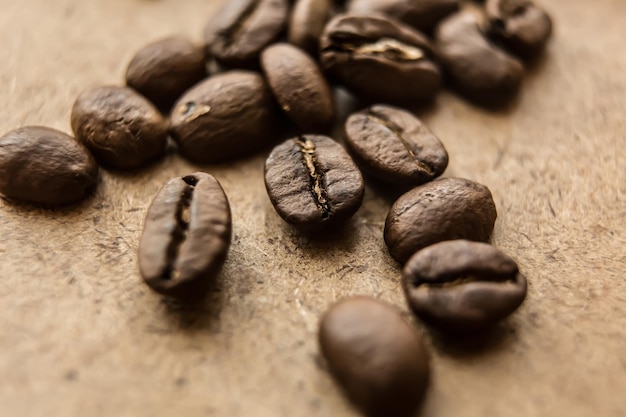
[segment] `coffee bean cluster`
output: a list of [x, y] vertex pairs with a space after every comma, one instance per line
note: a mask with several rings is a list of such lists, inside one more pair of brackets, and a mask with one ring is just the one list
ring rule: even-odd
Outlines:
[[[527, 283], [513, 259], [488, 244], [498, 214], [491, 193], [485, 186], [464, 178], [439, 178], [448, 166], [448, 154], [442, 142], [408, 109], [430, 103], [444, 84], [476, 103], [491, 105], [504, 102], [518, 91], [526, 66], [541, 53], [551, 33], [551, 18], [529, 0], [487, 0], [478, 3], [455, 0], [294, 0], [232, 0], [207, 23], [202, 47], [180, 36], [153, 42], [136, 53], [127, 67], [126, 86], [103, 86], [80, 93], [72, 108], [71, 125], [75, 138], [50, 128], [33, 126], [19, 128], [0, 137], [0, 193], [7, 199], [54, 206], [76, 203], [92, 192], [97, 183], [99, 165], [114, 170], [138, 169], [163, 156], [170, 137], [182, 157], [199, 164], [223, 162], [273, 147], [265, 163], [264, 176], [268, 197], [281, 219], [315, 239], [347, 223], [363, 202], [365, 179], [407, 191], [390, 207], [383, 233], [389, 252], [403, 267], [402, 287], [411, 310], [428, 326], [448, 335], [480, 334], [516, 310], [526, 297]], [[429, 355], [419, 333], [391, 306], [368, 297], [352, 297], [335, 304], [320, 319], [319, 346], [331, 370], [351, 400], [368, 416], [412, 416], [419, 407], [429, 381]], [[226, 259], [231, 242], [232, 224], [229, 201], [217, 179], [203, 171], [167, 181], [149, 206], [138, 250], [139, 268], [145, 283], [158, 293], [187, 301], [202, 298]], [[338, 122], [334, 89], [340, 85], [361, 102], [361, 109]], [[343, 132], [333, 139], [329, 135], [338, 124]]]

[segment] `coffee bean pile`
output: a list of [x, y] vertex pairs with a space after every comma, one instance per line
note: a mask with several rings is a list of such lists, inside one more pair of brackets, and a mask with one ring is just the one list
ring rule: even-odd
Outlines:
[[[498, 214], [488, 187], [463, 178], [438, 178], [448, 167], [448, 154], [442, 142], [408, 109], [430, 103], [444, 84], [477, 104], [498, 105], [511, 98], [519, 88], [526, 65], [541, 53], [551, 33], [551, 20], [541, 8], [526, 0], [487, 0], [479, 3], [454, 0], [351, 0], [344, 3], [325, 0], [229, 0], [207, 25], [201, 47], [180, 36], [150, 43], [134, 55], [126, 71], [126, 86], [105, 86], [82, 92], [74, 103], [71, 116], [72, 137], [47, 127], [29, 126], [16, 129], [0, 137], [0, 191], [6, 199], [55, 206], [76, 203], [92, 192], [97, 183], [99, 165], [118, 170], [141, 168], [163, 155], [170, 137], [184, 158], [202, 164], [227, 161], [274, 146], [264, 165], [265, 184], [270, 201], [283, 221], [316, 239], [343, 225], [357, 212], [363, 200], [364, 178], [407, 190], [389, 209], [383, 236], [392, 257], [404, 266], [402, 284], [409, 306], [421, 321], [447, 335], [479, 334], [515, 311], [525, 299], [527, 282], [512, 259], [488, 243]], [[418, 332], [395, 308], [369, 297], [352, 297], [333, 305], [320, 320], [319, 345], [330, 369], [355, 405], [369, 416], [411, 416], [419, 406], [429, 380], [429, 356]], [[185, 301], [202, 298], [226, 259], [231, 242], [232, 224], [229, 201], [217, 179], [207, 173], [197, 172], [166, 182], [149, 207], [137, 253], [142, 280], [158, 293]], [[334, 89], [338, 85], [349, 91], [363, 107], [340, 122], [344, 132], [335, 139], [328, 136], [337, 122]]]

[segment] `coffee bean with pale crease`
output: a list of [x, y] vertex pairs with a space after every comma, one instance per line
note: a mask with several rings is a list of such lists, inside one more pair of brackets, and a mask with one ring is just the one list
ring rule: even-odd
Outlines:
[[328, 20], [330, 19], [332, 7], [332, 0], [297, 0], [293, 6], [289, 21], [287, 38], [290, 43], [304, 50], [316, 59], [319, 53], [319, 39]]

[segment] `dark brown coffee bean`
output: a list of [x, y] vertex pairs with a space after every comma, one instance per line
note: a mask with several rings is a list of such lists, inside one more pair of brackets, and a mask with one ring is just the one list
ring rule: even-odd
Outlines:
[[128, 86], [133, 88], [150, 100], [158, 107], [168, 112], [174, 102], [188, 89], [206, 76], [205, 56], [203, 48], [195, 45], [184, 37], [171, 37], [147, 45], [137, 52], [130, 62], [126, 74], [126, 82]]
[[223, 7], [207, 24], [204, 36], [207, 49], [210, 55], [215, 57], [220, 63], [230, 67], [258, 67], [258, 58], [262, 50], [278, 38], [285, 28], [288, 15], [288, 4], [286, 0], [231, 0], [224, 3]]
[[492, 233], [497, 215], [495, 205], [491, 193], [487, 187], [469, 180], [460, 178], [443, 178], [425, 184], [415, 188], [401, 196], [393, 205], [388, 214], [385, 225], [384, 238], [391, 255], [401, 263], [406, 262], [416, 251], [436, 243], [447, 240], [464, 239], [476, 241], [487, 241]]
[[98, 176], [98, 165], [87, 149], [73, 138], [62, 132], [50, 128], [37, 126], [27, 126], [10, 131], [0, 138], [0, 193], [7, 198], [52, 206], [66, 205], [80, 201], [95, 188]]
[[373, 177], [383, 181], [395, 184], [407, 184], [420, 185], [441, 175], [446, 169], [448, 162], [448, 154], [442, 143], [426, 127], [419, 119], [412, 114], [402, 109], [384, 105], [375, 105], [363, 111], [350, 115], [345, 124], [345, 142], [348, 149], [360, 166]]
[[351, 401], [369, 417], [413, 417], [418, 409], [427, 388], [429, 379], [429, 355], [418, 332], [403, 318], [399, 311], [383, 302], [367, 297], [352, 297], [341, 301], [332, 306], [321, 319], [319, 333], [319, 342], [322, 354], [326, 359], [331, 371]]
[[197, 172], [181, 178], [175, 178], [166, 183], [152, 202], [146, 217], [138, 251], [138, 256], [140, 272], [145, 282], [158, 293], [183, 299], [198, 298], [205, 294], [212, 280], [218, 273], [225, 261], [231, 240], [231, 214], [228, 199], [218, 181], [208, 173]]
[[288, 223], [305, 232], [316, 232], [330, 229], [345, 222], [357, 211], [363, 201], [364, 185], [361, 173], [341, 145], [328, 137], [316, 135], [304, 135], [286, 141], [274, 148], [265, 163], [265, 184], [270, 199], [278, 214]]
[[292, 44], [304, 50], [316, 59], [319, 54], [319, 39], [327, 22], [330, 18], [331, 14], [332, 4], [332, 0], [297, 0], [294, 5], [290, 17], [288, 29], [288, 41]]
[[277, 111], [275, 102], [266, 83], [261, 75], [254, 72], [237, 70], [216, 75], [198, 84], [184, 94], [173, 108], [171, 115], [171, 132], [179, 147], [179, 151], [185, 158], [198, 163], [218, 162], [258, 151], [269, 145], [275, 140], [277, 127]]
[[109, 86], [96, 88], [83, 92], [76, 100], [72, 108], [71, 125], [77, 139], [87, 147], [101, 164], [114, 168], [125, 169], [138, 168], [164, 153], [167, 137], [167, 124], [157, 109], [146, 99], [131, 89], [124, 87]]
[[273, 45], [264, 50], [261, 57], [261, 65], [271, 88], [282, 109], [297, 126], [306, 133], [325, 132], [331, 130], [334, 120], [334, 107], [333, 94], [317, 65], [306, 53], [291, 45], [283, 43]]
[[526, 279], [519, 271], [514, 260], [489, 244], [462, 240], [454, 240], [439, 243], [423, 249], [412, 256], [403, 269], [403, 286], [409, 305], [420, 318], [446, 332], [469, 332], [485, 329], [514, 312], [522, 303], [526, 295], [527, 287]]
[[433, 59], [433, 52], [430, 44], [426, 38], [411, 28], [393, 19], [382, 16], [348, 15], [338, 15], [327, 24], [321, 39], [321, 64], [326, 73], [345, 86], [360, 98], [369, 101], [397, 104], [414, 105], [431, 100], [440, 87], [440, 72]]

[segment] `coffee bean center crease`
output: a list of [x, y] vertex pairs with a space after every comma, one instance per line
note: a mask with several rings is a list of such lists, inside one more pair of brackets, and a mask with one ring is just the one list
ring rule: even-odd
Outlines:
[[296, 140], [297, 145], [300, 147], [300, 151], [303, 157], [303, 162], [308, 170], [311, 183], [311, 193], [313, 196], [317, 205], [322, 210], [322, 218], [326, 219], [329, 217], [331, 209], [323, 184], [323, 175], [320, 174], [320, 168], [316, 165], [315, 154], [315, 145], [311, 140], [301, 137]]

